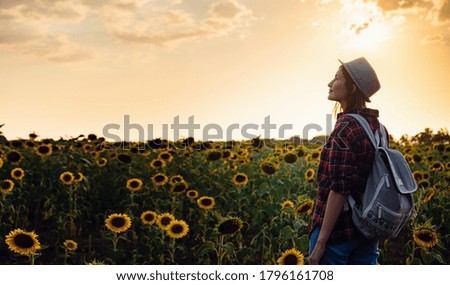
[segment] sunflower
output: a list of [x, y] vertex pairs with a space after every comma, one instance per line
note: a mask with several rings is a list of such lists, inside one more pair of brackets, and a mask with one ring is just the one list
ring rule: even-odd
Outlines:
[[19, 164], [22, 159], [22, 155], [18, 152], [14, 150], [7, 153], [6, 158], [10, 163], [15, 164]]
[[189, 198], [197, 198], [199, 195], [198, 191], [194, 190], [189, 190], [186, 192], [186, 196]]
[[417, 184], [419, 188], [428, 189], [430, 187], [430, 183], [428, 179], [423, 179], [419, 181], [418, 180]]
[[224, 235], [233, 235], [242, 229], [243, 225], [243, 223], [241, 219], [237, 217], [230, 216], [230, 217], [225, 218], [217, 224], [216, 228], [215, 229], [219, 234]]
[[76, 183], [80, 182], [84, 179], [84, 175], [80, 172], [76, 173], [74, 175], [74, 182], [76, 182]]
[[291, 249], [284, 251], [278, 259], [277, 262], [280, 265], [303, 265], [304, 263], [304, 256], [300, 251], [295, 248], [291, 248]]
[[35, 140], [38, 136], [35, 132], [29, 134], [29, 139], [31, 140]]
[[166, 151], [164, 151], [158, 154], [158, 158], [166, 162], [167, 163], [171, 162], [173, 158], [173, 156], [170, 152]]
[[439, 162], [433, 162], [431, 166], [430, 165], [430, 170], [433, 171], [443, 171], [445, 167], [443, 163]]
[[425, 203], [429, 202], [435, 194], [435, 189], [436, 188], [432, 187], [428, 189], [424, 198], [423, 201]]
[[233, 183], [236, 185], [244, 185], [248, 183], [248, 178], [246, 174], [242, 173], [238, 173], [233, 176]]
[[0, 158], [0, 168], [3, 166], [4, 162], [2, 158]]
[[164, 160], [160, 159], [154, 159], [150, 162], [150, 166], [153, 170], [154, 169], [164, 168], [166, 166], [166, 162]]
[[188, 184], [185, 182], [181, 182], [174, 184], [171, 189], [171, 192], [176, 195], [179, 195], [183, 192], [188, 188]]
[[172, 185], [174, 185], [180, 182], [184, 182], [185, 181], [184, 178], [180, 175], [173, 175], [175, 176], [171, 176], [169, 180], [169, 183]]
[[123, 154], [119, 154], [118, 156], [117, 154], [117, 159], [123, 163], [131, 163], [132, 159], [129, 155]]
[[289, 207], [293, 208], [294, 207], [294, 203], [292, 201], [288, 200], [287, 200], [283, 202], [281, 206], [283, 207], [281, 208]]
[[44, 145], [40, 145], [36, 147], [35, 148], [35, 153], [39, 156], [43, 158], [46, 157], [50, 156], [52, 153], [53, 151], [52, 146], [50, 143], [49, 145], [43, 144]]
[[69, 185], [73, 183], [75, 179], [74, 175], [70, 172], [66, 171], [61, 174], [60, 177], [59, 176], [61, 182], [66, 185]]
[[212, 209], [214, 207], [215, 203], [215, 199], [212, 197], [206, 196], [202, 196], [197, 200], [197, 204], [198, 204], [200, 208], [205, 209]]
[[234, 153], [230, 150], [226, 149], [227, 150], [223, 150], [222, 153], [222, 158], [226, 160], [228, 160], [232, 158]]
[[295, 208], [295, 211], [297, 214], [306, 212], [309, 216], [311, 214], [314, 206], [314, 202], [313, 201], [308, 199], [308, 200], [301, 202], [300, 205]]
[[269, 175], [273, 175], [276, 171], [277, 168], [275, 163], [273, 163], [269, 161], [265, 161], [261, 163], [261, 167], [262, 171]]
[[163, 173], [158, 173], [151, 177], [151, 179], [153, 184], [158, 187], [158, 186], [162, 186], [166, 184], [168, 181], [168, 177]]
[[185, 221], [181, 220], [172, 220], [167, 227], [166, 231], [168, 235], [172, 238], [177, 239], [186, 236], [189, 231], [189, 227], [187, 223]]
[[102, 167], [104, 167], [107, 163], [108, 162], [106, 158], [98, 158], [100, 159], [96, 159], [96, 162], [97, 166]]
[[10, 232], [6, 237], [5, 241], [11, 251], [23, 255], [31, 255], [41, 248], [40, 244], [38, 240], [38, 236], [33, 232], [27, 232], [20, 229], [17, 229]]
[[248, 149], [240, 149], [237, 153], [238, 156], [240, 157], [244, 157], [244, 158], [249, 156], [249, 152]]
[[216, 150], [213, 150], [209, 152], [207, 156], [207, 160], [212, 161], [216, 161], [222, 158], [222, 154], [221, 152]]
[[1, 186], [0, 191], [3, 193], [8, 193], [12, 191], [14, 187], [14, 182], [12, 180], [6, 179], [1, 182]]
[[305, 177], [308, 182], [313, 179], [314, 179], [315, 174], [315, 170], [312, 168], [308, 168], [310, 169], [307, 169], [305, 173]]
[[156, 223], [160, 229], [165, 230], [167, 230], [170, 223], [175, 219], [174, 215], [173, 215], [169, 213], [164, 213], [160, 215], [158, 215], [156, 222]]
[[155, 223], [157, 219], [158, 216], [156, 212], [148, 210], [146, 211], [145, 211], [141, 214], [140, 218], [143, 224], [146, 224], [151, 225]]
[[86, 265], [105, 265], [107, 264], [103, 261], [97, 260], [98, 259], [94, 259], [90, 262], [87, 262]]
[[78, 247], [78, 243], [72, 240], [65, 240], [63, 244], [66, 249], [70, 251], [75, 251]]
[[423, 175], [421, 171], [417, 170], [412, 173], [412, 174], [414, 178], [416, 181], [417, 182], [423, 179]]
[[14, 168], [11, 172], [11, 177], [16, 180], [22, 180], [25, 175], [25, 173], [23, 169], [21, 168]]
[[297, 161], [298, 157], [295, 153], [293, 153], [289, 152], [285, 154], [283, 158], [285, 162], [289, 163], [290, 164], [295, 163]]
[[142, 180], [137, 178], [132, 178], [127, 181], [126, 186], [131, 192], [135, 192], [140, 190], [143, 184]]
[[435, 246], [439, 241], [438, 236], [438, 234], [435, 229], [435, 226], [432, 226], [428, 223], [423, 224], [425, 225], [421, 225], [417, 227], [413, 230], [413, 238], [415, 242], [419, 247], [426, 248], [431, 248]]
[[129, 216], [125, 214], [110, 214], [106, 220], [105, 218], [105, 224], [107, 228], [111, 231], [115, 233], [119, 233], [124, 232], [130, 228], [131, 226], [131, 220]]

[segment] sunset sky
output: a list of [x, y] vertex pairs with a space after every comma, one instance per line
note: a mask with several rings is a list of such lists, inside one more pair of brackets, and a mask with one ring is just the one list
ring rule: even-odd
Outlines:
[[[328, 84], [339, 66], [338, 58], [346, 62], [363, 55], [371, 62], [381, 82], [381, 90], [373, 96], [368, 107], [380, 110], [380, 119], [397, 140], [402, 134], [414, 135], [428, 127], [436, 131], [450, 126], [450, 0], [442, 0], [225, 0], [0, 0], [0, 90], [2, 106], [0, 117], [1, 130], [8, 139], [25, 138], [33, 131], [42, 138], [68, 138], [91, 133], [101, 136], [105, 125], [117, 124], [122, 127], [109, 133], [124, 137], [124, 117], [128, 116], [130, 123], [144, 126], [146, 139], [151, 138], [146, 126], [154, 126], [153, 137], [160, 137], [163, 124], [172, 124], [176, 115], [183, 124], [192, 116], [201, 129], [195, 133], [196, 139], [202, 139], [202, 129], [209, 124], [216, 124], [225, 130], [229, 125], [262, 124], [267, 116], [276, 127], [292, 123], [293, 129], [285, 132], [285, 136], [300, 135], [309, 124], [322, 125], [323, 131], [310, 131], [309, 136], [326, 133], [327, 114], [331, 114], [334, 103], [327, 100]], [[263, 130], [252, 128], [248, 133], [265, 136]], [[241, 139], [240, 131], [234, 130], [232, 139]], [[137, 130], [132, 130], [130, 138], [137, 139]], [[278, 137], [278, 130], [273, 130], [270, 137]], [[189, 133], [181, 131], [179, 135], [187, 137]], [[169, 140], [173, 138], [169, 129]]]

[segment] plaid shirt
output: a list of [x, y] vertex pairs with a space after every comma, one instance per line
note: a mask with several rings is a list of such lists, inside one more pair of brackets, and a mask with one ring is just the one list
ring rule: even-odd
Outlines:
[[[373, 147], [364, 130], [356, 120], [349, 116], [343, 116], [344, 112], [337, 115], [337, 121], [335, 127], [325, 145], [321, 153], [320, 161], [317, 175], [318, 183], [318, 190], [315, 204], [315, 208], [310, 228], [311, 232], [315, 226], [321, 227], [323, 220], [330, 190], [338, 192], [346, 195], [351, 195], [357, 200], [364, 190], [367, 179], [370, 173], [374, 156], [374, 152]], [[351, 216], [351, 210], [347, 210], [345, 205], [338, 218], [328, 241], [330, 243], [338, 243], [351, 240], [357, 230], [353, 224]], [[355, 110], [348, 113], [356, 113], [362, 115], [369, 123], [373, 131], [379, 130], [380, 126], [378, 119], [379, 110], [367, 109]]]

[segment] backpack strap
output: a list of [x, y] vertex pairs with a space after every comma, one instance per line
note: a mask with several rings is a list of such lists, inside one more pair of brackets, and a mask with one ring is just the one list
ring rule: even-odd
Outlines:
[[[385, 128], [380, 122], [381, 136], [380, 138], [380, 132], [377, 130], [374, 135], [369, 124], [366, 119], [362, 116], [358, 114], [348, 113], [349, 114], [345, 114], [345, 116], [350, 116], [357, 120], [357, 121], [361, 126], [364, 130], [367, 136], [376, 150], [379, 147], [387, 148], [388, 143], [387, 142], [387, 137]], [[348, 210], [349, 205], [352, 209], [356, 204], [356, 202], [354, 199], [350, 194], [345, 204], [344, 205], [344, 211], [348, 211]]]
[[364, 130], [367, 136], [371, 142], [375, 149], [379, 147], [387, 148], [388, 144], [387, 141], [387, 137], [385, 128], [380, 122], [381, 136], [379, 131], [377, 130], [374, 135], [369, 124], [366, 119], [362, 116], [358, 114], [348, 113], [349, 114], [345, 114], [345, 116], [350, 116], [357, 120], [358, 122]]

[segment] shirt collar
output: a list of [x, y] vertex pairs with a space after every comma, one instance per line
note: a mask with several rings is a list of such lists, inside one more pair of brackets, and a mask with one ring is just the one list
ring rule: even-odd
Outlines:
[[350, 113], [364, 115], [366, 116], [378, 118], [379, 116], [379, 111], [375, 109], [365, 108], [363, 109], [359, 109], [361, 110], [355, 109], [350, 111], [344, 112], [337, 114], [337, 118], [339, 118], [343, 115]]

